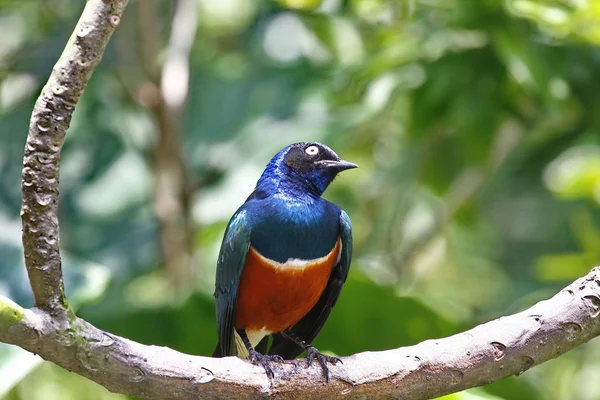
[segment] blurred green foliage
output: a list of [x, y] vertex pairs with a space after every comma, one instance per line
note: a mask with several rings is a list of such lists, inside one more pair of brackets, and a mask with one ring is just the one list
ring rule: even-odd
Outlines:
[[[492, 318], [524, 309], [600, 263], [600, 78], [600, 5], [597, 1], [393, 0], [195, 0], [193, 4], [192, 35], [188, 91], [180, 123], [178, 154], [191, 190], [185, 196], [193, 224], [190, 286], [174, 288], [159, 243], [165, 233], [157, 216], [155, 179], [164, 170], [156, 159], [163, 128], [155, 97], [161, 91], [157, 77], [168, 59], [174, 9], [183, 2], [131, 0], [122, 22], [78, 106], [62, 153], [60, 217], [67, 295], [79, 314], [101, 328], [143, 343], [163, 345], [194, 354], [209, 354], [216, 343], [212, 291], [216, 256], [226, 221], [250, 192], [268, 158], [286, 144], [302, 140], [321, 140], [361, 167], [338, 178], [325, 196], [346, 208], [354, 223], [355, 256], [349, 280], [316, 345], [339, 355], [401, 346], [456, 333]], [[73, 0], [0, 0], [0, 279], [0, 292], [27, 307], [32, 301], [20, 250], [20, 167], [31, 108], [79, 16], [84, 3]], [[599, 399], [600, 385], [587, 379], [600, 373], [600, 343], [594, 342], [517, 377], [449, 396], [444, 399]], [[123, 399], [86, 380], [12, 347], [0, 346], [0, 397], [7, 399]]]

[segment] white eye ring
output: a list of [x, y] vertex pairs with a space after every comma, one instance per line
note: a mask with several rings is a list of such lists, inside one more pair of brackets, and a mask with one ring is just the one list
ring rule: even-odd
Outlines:
[[305, 152], [307, 155], [312, 157], [317, 155], [319, 152], [319, 148], [315, 145], [311, 145], [305, 149]]

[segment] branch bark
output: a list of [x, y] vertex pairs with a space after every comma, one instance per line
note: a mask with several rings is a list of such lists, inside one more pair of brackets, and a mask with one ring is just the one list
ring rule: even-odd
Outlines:
[[426, 341], [414, 346], [379, 352], [366, 352], [342, 358], [344, 364], [330, 367], [332, 380], [325, 384], [319, 367], [304, 368], [305, 359], [275, 365], [276, 378], [269, 382], [264, 370], [236, 357], [216, 358], [186, 355], [167, 348], [143, 345], [102, 331], [71, 314], [60, 322], [47, 312], [37, 309], [25, 310], [4, 298], [0, 298], [0, 341], [17, 345], [65, 368], [91, 379], [112, 391], [152, 399], [182, 399], [226, 398], [247, 399], [269, 396], [276, 399], [367, 398], [426, 399], [489, 383], [511, 375], [518, 375], [530, 368], [562, 354], [600, 334], [600, 267], [596, 267], [586, 276], [577, 280], [553, 297], [517, 314], [492, 321], [448, 338]]
[[109, 39], [119, 23], [127, 0], [95, 0], [88, 1], [77, 25], [35, 104], [30, 123], [22, 171], [22, 206], [21, 213], [23, 230], [22, 237], [24, 248], [25, 262], [36, 306], [59, 313], [67, 307], [64, 293], [59, 246], [59, 228], [57, 216], [58, 198], [59, 164], [62, 145], [75, 107], [87, 84], [88, 80], [102, 56]]

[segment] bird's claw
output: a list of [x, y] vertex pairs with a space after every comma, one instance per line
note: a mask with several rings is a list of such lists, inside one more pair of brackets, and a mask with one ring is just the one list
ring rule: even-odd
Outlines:
[[339, 363], [343, 363], [341, 359], [336, 357], [326, 355], [321, 353], [315, 347], [311, 346], [306, 349], [307, 367], [310, 367], [315, 359], [317, 360], [321, 367], [324, 375], [327, 382], [329, 381], [329, 370], [327, 364], [328, 363], [335, 365], [339, 362]]
[[278, 355], [265, 355], [258, 352], [252, 349], [249, 353], [249, 358], [251, 362], [255, 365], [260, 365], [264, 368], [267, 375], [270, 379], [274, 378], [274, 373], [270, 365], [270, 362], [282, 362], [283, 358]]

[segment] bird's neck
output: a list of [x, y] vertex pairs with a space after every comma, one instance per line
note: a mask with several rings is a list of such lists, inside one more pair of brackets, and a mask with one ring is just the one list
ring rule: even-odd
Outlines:
[[325, 178], [321, 179], [310, 179], [299, 174], [292, 170], [284, 171], [275, 168], [271, 169], [267, 167], [263, 174], [257, 183], [256, 190], [263, 193], [268, 196], [275, 195], [282, 197], [287, 197], [302, 200], [313, 201], [320, 198], [329, 183]]
[[317, 187], [309, 182], [299, 182], [283, 180], [280, 180], [264, 182], [259, 182], [256, 187], [256, 190], [267, 196], [276, 196], [276, 197], [293, 199], [303, 201], [311, 202], [319, 199], [322, 193]]

